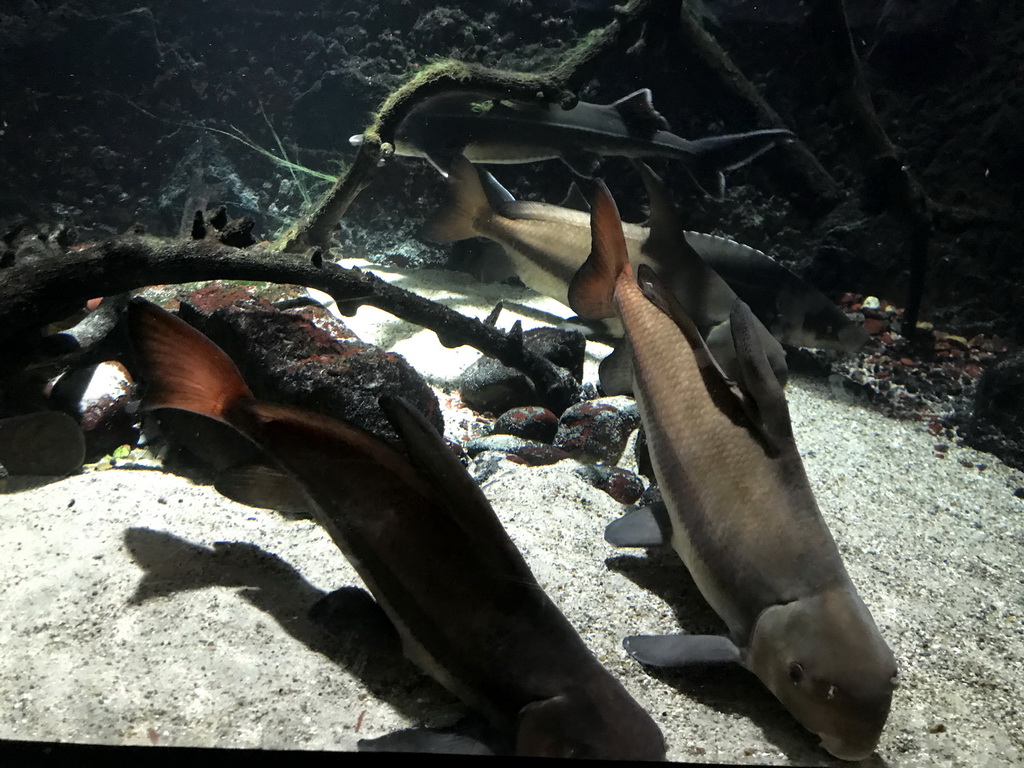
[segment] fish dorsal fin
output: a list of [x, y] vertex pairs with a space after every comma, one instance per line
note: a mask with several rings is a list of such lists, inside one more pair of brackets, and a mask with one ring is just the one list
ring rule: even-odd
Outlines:
[[452, 520], [473, 542], [476, 557], [491, 569], [503, 570], [518, 574], [517, 578], [521, 581], [524, 573], [529, 574], [528, 566], [508, 536], [481, 489], [450, 450], [442, 437], [422, 414], [401, 397], [384, 395], [378, 402], [407, 449], [408, 459], [422, 479], [432, 490], [436, 499]]
[[669, 130], [669, 123], [653, 106], [651, 90], [647, 88], [643, 88], [623, 97], [609, 105], [618, 112], [632, 133], [642, 135], [651, 135], [659, 130]]
[[679, 210], [671, 199], [661, 178], [646, 164], [641, 161], [635, 161], [634, 165], [639, 173], [648, 196], [650, 212], [647, 224], [649, 235], [643, 246], [644, 254], [673, 253], [684, 252], [699, 259], [699, 255], [686, 240], [680, 221]]
[[496, 208], [500, 208], [505, 205], [516, 202], [516, 198], [489, 172], [482, 169], [478, 169], [482, 185], [485, 193], [492, 206]]
[[590, 206], [589, 202], [577, 183], [573, 181], [570, 186], [565, 197], [559, 205], [564, 208], [581, 211], [586, 213], [590, 213]]

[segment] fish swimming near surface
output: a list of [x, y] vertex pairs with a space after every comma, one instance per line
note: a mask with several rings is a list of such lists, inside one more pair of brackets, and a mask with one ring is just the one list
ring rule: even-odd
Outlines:
[[802, 725], [820, 737], [825, 750], [844, 760], [864, 759], [875, 749], [889, 712], [897, 671], [896, 661], [850, 579], [814, 498], [794, 439], [785, 396], [771, 370], [750, 310], [741, 300], [734, 300], [730, 322], [742, 377], [735, 383], [725, 379], [694, 325], [674, 297], [645, 264], [633, 278], [618, 212], [604, 184], [599, 182], [593, 203], [593, 252], [570, 285], [570, 304], [581, 316], [595, 318], [618, 314], [631, 344], [635, 395], [644, 423], [654, 471], [669, 514], [669, 531], [656, 523], [647, 509], [633, 512], [608, 527], [606, 539], [620, 546], [649, 546], [669, 538], [703, 595], [728, 626], [729, 637], [686, 635], [626, 638], [623, 645], [640, 662], [660, 666], [736, 662], [755, 673]]
[[407, 656], [511, 738], [520, 755], [664, 760], [665, 744], [660, 728], [593, 656], [568, 621], [544, 593], [482, 493], [428, 420], [400, 397], [383, 397], [379, 402], [408, 450], [408, 456], [364, 430], [307, 410], [255, 400], [234, 365], [218, 347], [184, 321], [138, 298], [127, 309], [132, 338], [149, 373], [145, 409], [178, 408], [227, 422], [259, 446], [303, 487], [316, 519], [346, 555], [397, 630]]
[[[714, 198], [722, 199], [725, 182], [722, 172], [738, 168], [777, 144], [791, 140], [794, 134], [784, 129], [770, 129], [689, 140], [670, 133], [668, 121], [653, 108], [650, 89], [641, 89], [605, 106], [581, 101], [569, 110], [557, 104], [497, 100], [485, 94], [459, 91], [444, 92], [427, 98], [412, 108], [395, 129], [394, 144], [396, 155], [426, 158], [445, 176], [454, 160], [461, 155], [474, 163], [518, 164], [559, 158], [578, 175], [588, 176], [586, 169], [598, 156], [662, 157], [680, 160], [701, 189]], [[360, 143], [361, 135], [351, 137], [352, 144]]]

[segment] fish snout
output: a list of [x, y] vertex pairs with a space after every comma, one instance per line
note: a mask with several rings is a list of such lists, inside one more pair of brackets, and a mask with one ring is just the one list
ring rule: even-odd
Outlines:
[[849, 761], [858, 761], [866, 759], [874, 752], [878, 742], [878, 736], [869, 740], [860, 740], [852, 741], [837, 735], [821, 733], [817, 734], [821, 739], [821, 747], [838, 759]]

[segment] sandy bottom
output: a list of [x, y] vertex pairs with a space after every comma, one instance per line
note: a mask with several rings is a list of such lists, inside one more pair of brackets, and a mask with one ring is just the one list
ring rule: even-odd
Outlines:
[[[352, 750], [358, 738], [375, 737], [407, 725], [451, 723], [466, 712], [456, 699], [381, 643], [369, 623], [354, 622], [339, 635], [329, 634], [306, 617], [310, 606], [327, 591], [361, 583], [340, 552], [313, 523], [238, 505], [187, 479], [148, 468], [118, 468], [79, 474], [32, 490], [0, 496], [0, 560], [5, 564], [0, 593], [0, 738], [136, 744]], [[891, 421], [831, 391], [826, 383], [796, 378], [788, 390], [795, 431], [810, 479], [854, 581], [900, 663], [902, 682], [876, 756], [867, 765], [1011, 766], [1024, 760], [1024, 502], [1014, 496], [1024, 477], [986, 454], [954, 446], [941, 458], [923, 425]], [[483, 488], [541, 583], [601, 660], [662, 726], [672, 760], [760, 764], [836, 765], [754, 679], [741, 669], [651, 675], [627, 656], [619, 643], [626, 634], [722, 630], [673, 553], [615, 550], [602, 540], [603, 527], [621, 513], [621, 506], [559, 466], [530, 468], [509, 463]], [[443, 388], [477, 355], [470, 349], [446, 351], [427, 333], [363, 309], [350, 325], [368, 341], [386, 341]], [[482, 317], [508, 287], [477, 291], [469, 280], [454, 285], [446, 275], [424, 285]], [[522, 316], [539, 323], [559, 305], [532, 307], [524, 290]], [[409, 286], [413, 278], [396, 272], [391, 276]]]

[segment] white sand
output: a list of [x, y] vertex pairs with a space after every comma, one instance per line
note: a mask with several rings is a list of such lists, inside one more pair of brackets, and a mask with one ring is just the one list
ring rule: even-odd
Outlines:
[[[331, 639], [304, 617], [319, 593], [360, 582], [341, 554], [315, 524], [241, 506], [182, 478], [146, 469], [91, 471], [30, 491], [0, 497], [0, 557], [5, 566], [0, 588], [0, 738], [272, 748], [353, 749], [357, 738], [379, 736], [404, 725], [449, 723], [465, 711], [454, 698], [411, 666], [384, 655], [357, 625], [350, 641]], [[1011, 766], [1024, 762], [1024, 503], [1012, 495], [1024, 478], [989, 455], [954, 446], [943, 459], [933, 451], [934, 440], [920, 424], [892, 421], [832, 394], [825, 383], [797, 378], [788, 389], [794, 427], [817, 497], [854, 580], [900, 663], [902, 682], [874, 763], [898, 766]], [[744, 671], [652, 676], [627, 656], [619, 644], [625, 634], [679, 631], [714, 631], [721, 626], [697, 595], [678, 559], [671, 552], [646, 558], [642, 550], [614, 550], [601, 539], [604, 526], [620, 514], [620, 505], [558, 466], [531, 468], [509, 464], [484, 489], [543, 585], [600, 658], [659, 722], [668, 739], [671, 759], [754, 764], [842, 764], [830, 759], [755, 680]], [[444, 385], [477, 356], [471, 349], [444, 350], [430, 334], [365, 308], [349, 325], [369, 342], [387, 338], [437, 385]], [[502, 286], [487, 287], [480, 302], [470, 279], [394, 272], [404, 286], [446, 292], [461, 310], [484, 316], [496, 298], [531, 296]], [[556, 303], [541, 300], [544, 310], [566, 314]], [[150, 575], [129, 554], [130, 541]]]

